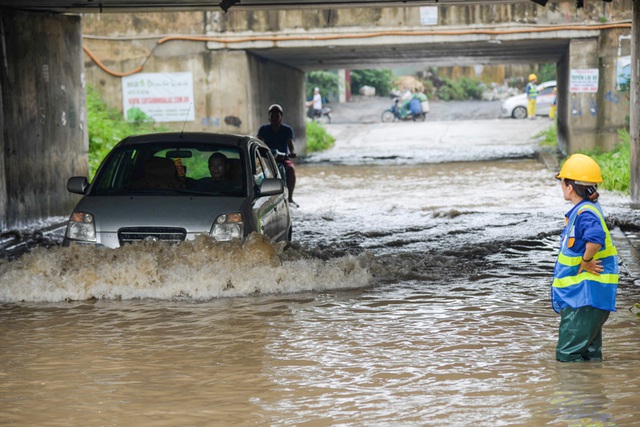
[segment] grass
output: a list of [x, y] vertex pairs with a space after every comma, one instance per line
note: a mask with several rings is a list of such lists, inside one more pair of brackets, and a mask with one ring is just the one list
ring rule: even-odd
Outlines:
[[[600, 149], [594, 149], [579, 152], [592, 157], [599, 164], [602, 173], [603, 181], [599, 188], [630, 194], [630, 136], [629, 131], [623, 128], [618, 130], [618, 142], [612, 151], [604, 152]], [[555, 123], [551, 126], [535, 136], [541, 138], [540, 145], [546, 147], [553, 147], [557, 146], [557, 129]], [[561, 160], [563, 164], [565, 159]]]
[[328, 133], [319, 123], [311, 121], [312, 122], [307, 122], [306, 132], [307, 144], [307, 152], [310, 153], [317, 152], [329, 149], [333, 147], [336, 139]]

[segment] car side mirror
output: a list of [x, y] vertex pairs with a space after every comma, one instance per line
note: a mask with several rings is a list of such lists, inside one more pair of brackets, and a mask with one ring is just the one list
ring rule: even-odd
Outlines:
[[284, 183], [282, 179], [274, 178], [265, 178], [262, 182], [259, 187], [259, 196], [267, 196], [281, 194], [284, 192]]
[[89, 184], [87, 178], [83, 176], [76, 176], [70, 178], [67, 182], [67, 190], [72, 193], [84, 195], [87, 188]]

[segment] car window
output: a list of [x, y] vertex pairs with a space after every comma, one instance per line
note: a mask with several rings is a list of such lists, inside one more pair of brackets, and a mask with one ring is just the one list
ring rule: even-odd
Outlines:
[[539, 92], [539, 95], [549, 95], [553, 93], [553, 90], [555, 86], [550, 86], [543, 89]]
[[[187, 194], [246, 196], [243, 158], [240, 149], [214, 144], [179, 142], [175, 143], [142, 144], [120, 148], [110, 154], [95, 179], [92, 190], [92, 194], [112, 194], [147, 193], [171, 191]], [[214, 177], [210, 165], [211, 156], [223, 159], [224, 166]]]
[[277, 175], [276, 169], [274, 164], [272, 163], [268, 154], [268, 149], [260, 147], [255, 149], [253, 153], [254, 175], [254, 179], [255, 183], [259, 185], [263, 179], [268, 178], [275, 178]]

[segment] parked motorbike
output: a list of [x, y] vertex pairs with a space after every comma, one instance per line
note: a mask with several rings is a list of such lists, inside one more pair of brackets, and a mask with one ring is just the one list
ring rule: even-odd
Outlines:
[[307, 112], [307, 116], [314, 121], [318, 121], [322, 122], [331, 123], [331, 108], [324, 105], [320, 112], [310, 107]]
[[390, 122], [404, 120], [421, 121], [425, 121], [428, 110], [423, 109], [422, 103], [419, 99], [415, 98], [412, 99], [407, 102], [401, 104], [399, 99], [396, 98], [392, 106], [383, 112], [381, 118], [382, 122]]

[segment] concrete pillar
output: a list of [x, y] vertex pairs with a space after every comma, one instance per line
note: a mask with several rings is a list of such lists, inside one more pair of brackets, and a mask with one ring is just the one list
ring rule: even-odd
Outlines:
[[640, 209], [640, 0], [633, 0], [633, 17], [631, 47], [631, 67], [630, 98], [630, 166], [631, 170], [630, 183], [630, 206], [635, 209]]
[[3, 131], [0, 137], [0, 146], [4, 155], [4, 163], [0, 162], [0, 224], [3, 229], [23, 227], [53, 216], [68, 216], [78, 197], [67, 192], [66, 181], [71, 175], [86, 175], [88, 168], [88, 141], [80, 17], [59, 14], [26, 13], [4, 10], [0, 16], [1, 43], [0, 92], [0, 122]]
[[340, 69], [339, 71], [338, 69], [339, 87], [339, 103], [343, 103], [347, 101], [347, 91], [346, 70], [344, 69]]
[[[585, 93], [568, 93], [567, 105], [568, 111], [568, 123], [567, 154], [571, 154], [577, 151], [593, 148], [597, 146], [597, 109], [595, 114], [592, 113], [591, 109], [595, 102], [595, 94]], [[594, 39], [571, 40], [569, 47], [569, 68], [567, 76], [569, 76], [572, 69], [599, 69], [598, 58], [598, 40]]]
[[570, 135], [569, 120], [569, 104], [570, 100], [569, 87], [569, 75], [570, 71], [569, 62], [569, 49], [556, 65], [557, 67], [557, 111], [556, 115], [557, 119], [557, 139], [558, 147], [564, 155], [568, 155]]
[[249, 85], [247, 89], [247, 94], [253, 94], [249, 104], [253, 107], [252, 115], [255, 119], [251, 127], [251, 134], [256, 135], [260, 125], [268, 123], [268, 107], [275, 103], [282, 105], [284, 111], [283, 122], [292, 126], [294, 131], [296, 150], [299, 155], [306, 155], [306, 113], [304, 84], [305, 86], [304, 71], [272, 62], [247, 53], [249, 61]]

